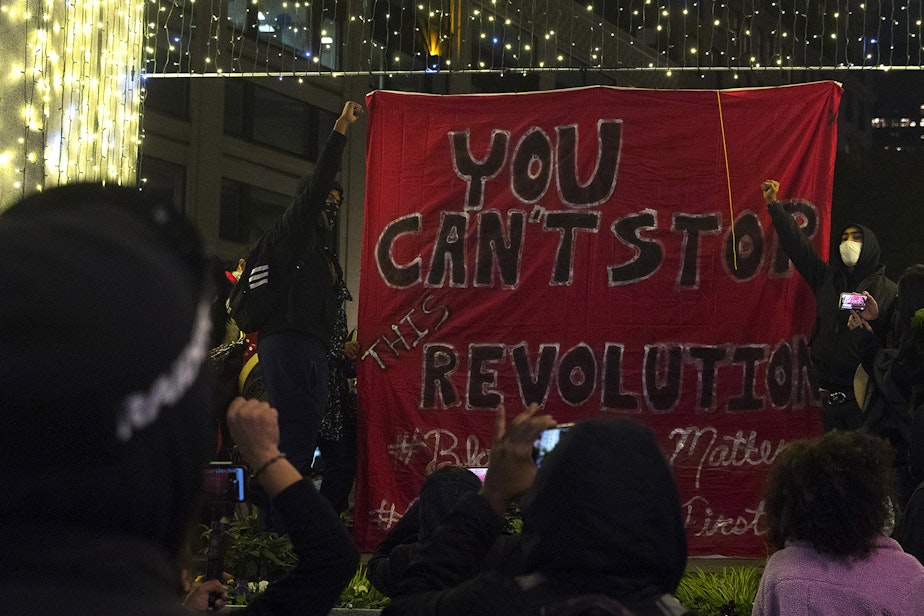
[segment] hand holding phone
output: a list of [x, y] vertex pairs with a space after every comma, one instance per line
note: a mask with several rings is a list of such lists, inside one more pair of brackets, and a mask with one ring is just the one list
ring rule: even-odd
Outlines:
[[503, 403], [498, 405], [495, 420], [494, 437], [489, 460], [489, 469], [481, 493], [495, 512], [502, 517], [508, 505], [531, 487], [536, 471], [533, 455], [535, 441], [539, 439], [543, 430], [553, 427], [557, 422], [548, 414], [538, 414], [540, 408], [537, 403], [532, 403], [508, 424]]

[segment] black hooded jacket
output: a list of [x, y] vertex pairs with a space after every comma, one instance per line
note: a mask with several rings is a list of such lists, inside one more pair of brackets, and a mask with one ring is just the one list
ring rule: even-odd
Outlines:
[[[854, 375], [860, 360], [854, 337], [847, 325], [849, 311], [839, 309], [839, 293], [868, 291], [877, 301], [881, 317], [878, 321], [886, 321], [897, 293], [897, 285], [885, 276], [885, 266], [880, 263], [881, 251], [877, 237], [871, 229], [859, 224], [850, 224], [843, 228], [856, 227], [862, 230], [863, 242], [858, 261], [852, 271], [844, 264], [838, 249], [833, 250], [828, 264], [820, 258], [794, 219], [780, 203], [775, 202], [767, 206], [781, 246], [813, 293], [816, 301], [816, 314], [810, 342], [813, 367], [818, 386], [835, 391], [852, 392]], [[879, 327], [884, 332], [888, 327]]]
[[[565, 435], [540, 468], [534, 486], [534, 496], [524, 508], [523, 550], [526, 566], [523, 575], [514, 576], [497, 570], [478, 574], [484, 558], [503, 528], [503, 520], [494, 513], [481, 495], [471, 495], [461, 502], [431, 539], [425, 543], [407, 571], [384, 615], [461, 615], [509, 616], [558, 613], [634, 614], [640, 616], [663, 616], [687, 613], [673, 596], [687, 562], [686, 540], [678, 492], [669, 467], [650, 430], [626, 419], [602, 418], [579, 423]], [[562, 607], [575, 600], [596, 611], [587, 612]]]
[[445, 465], [427, 477], [421, 486], [418, 499], [379, 544], [367, 563], [367, 574], [374, 587], [388, 596], [393, 595], [408, 566], [416, 555], [423, 541], [433, 534], [459, 501], [468, 495], [478, 493], [482, 483], [474, 473], [465, 468]]
[[[202, 468], [214, 448], [210, 383], [204, 365], [209, 337], [211, 291], [207, 283], [204, 252], [198, 233], [178, 210], [145, 200], [136, 189], [78, 184], [54, 188], [27, 198], [0, 215], [0, 277], [17, 292], [0, 294], [0, 368], [0, 458], [4, 471], [0, 484], [0, 613], [21, 616], [67, 615], [72, 616], [182, 616], [179, 556], [202, 504]], [[326, 615], [357, 567], [358, 554], [340, 519], [309, 482], [301, 480], [274, 497], [299, 559], [296, 568], [250, 605], [244, 614]]]
[[260, 331], [261, 338], [277, 333], [284, 333], [311, 340], [324, 349], [328, 348], [340, 303], [337, 290], [342, 282], [342, 272], [339, 265], [326, 248], [327, 237], [330, 231], [322, 215], [326, 198], [331, 189], [336, 186], [335, 177], [339, 171], [346, 140], [345, 135], [332, 130], [310, 178], [303, 178], [294, 201], [265, 233], [263, 239], [271, 248], [267, 251], [268, 263], [248, 263], [248, 269], [262, 265], [267, 266], [270, 277], [278, 277], [286, 283], [284, 297]]

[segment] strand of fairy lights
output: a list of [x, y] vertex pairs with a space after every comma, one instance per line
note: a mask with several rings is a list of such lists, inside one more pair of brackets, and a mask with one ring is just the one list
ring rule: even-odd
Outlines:
[[[206, 64], [219, 65], [199, 69], [215, 73], [236, 72], [239, 61], [221, 67], [221, 47], [232, 47], [245, 36], [257, 42], [251, 73], [281, 74], [338, 73], [397, 74], [426, 71], [435, 41], [441, 49], [441, 70], [474, 71], [488, 69], [518, 71], [587, 69], [618, 70], [657, 68], [669, 72], [678, 69], [756, 69], [766, 65], [799, 70], [864, 67], [881, 69], [879, 43], [884, 22], [891, 28], [889, 39], [906, 38], [906, 68], [922, 68], [911, 64], [911, 57], [920, 57], [920, 20], [909, 14], [903, 22], [883, 16], [875, 20], [875, 35], [849, 31], [849, 25], [868, 18], [866, 4], [831, 13], [823, 3], [788, 8], [781, 3], [687, 2], [680, 4], [648, 0], [614, 3], [615, 10], [600, 5], [547, 0], [544, 5], [533, 0], [531, 12], [523, 9], [522, 2], [495, 0], [465, 2], [468, 14], [457, 20], [460, 0], [394, 3], [378, 0], [351, 2], [324, 3], [325, 11], [340, 17], [341, 40], [356, 27], [368, 52], [344, 60], [337, 66], [323, 66], [318, 59], [322, 50], [296, 49], [292, 41], [306, 46], [310, 40], [303, 30], [320, 28], [307, 9], [309, 3], [262, 3], [259, 10], [294, 15], [293, 23], [274, 26], [261, 22], [267, 31], [260, 33], [252, 23], [233, 23], [232, 17], [212, 9], [213, 30]], [[618, 45], [610, 56], [615, 62], [607, 66], [600, 41], [608, 27], [625, 31], [632, 46], [639, 39], [654, 47], [654, 59], [645, 66], [627, 66], [619, 62]], [[469, 41], [470, 52], [454, 59], [449, 37]], [[770, 57], [761, 57], [754, 36], [770, 40]], [[369, 19], [386, 20], [376, 39], [370, 36]], [[450, 37], [444, 34], [440, 23], [448, 16], [452, 24]], [[830, 31], [811, 31], [814, 20]], [[601, 37], [584, 35], [599, 27]], [[599, 17], [598, 21], [587, 22], [586, 13]], [[910, 5], [894, 9], [911, 12]], [[180, 5], [193, 0], [175, 0]], [[531, 48], [538, 41], [540, 49]]]
[[0, 63], [6, 67], [3, 86], [7, 92], [22, 92], [20, 99], [10, 95], [4, 99], [0, 129], [0, 206], [30, 192], [61, 183], [90, 180], [129, 184], [135, 181], [140, 120], [140, 96], [139, 83], [144, 42], [143, 5], [139, 2], [96, 0], [89, 2], [68, 2], [64, 0], [10, 0], [0, 3], [0, 31], [5, 33], [0, 45]]
[[[552, 71], [656, 71], [667, 77], [678, 71], [805, 70], [922, 70], [922, 3], [856, 4], [835, 9], [819, 2], [764, 2], [635, 0], [616, 3], [562, 0], [326, 0], [321, 7], [316, 0], [199, 0], [0, 0], [6, 91], [24, 93], [15, 110], [4, 112], [0, 135], [0, 202], [9, 201], [9, 195], [72, 179], [96, 178], [128, 183], [134, 175], [139, 144], [139, 76], [154, 77], [306, 77], [421, 75], [430, 70], [501, 74]], [[335, 48], [348, 38], [359, 43], [336, 53]]]

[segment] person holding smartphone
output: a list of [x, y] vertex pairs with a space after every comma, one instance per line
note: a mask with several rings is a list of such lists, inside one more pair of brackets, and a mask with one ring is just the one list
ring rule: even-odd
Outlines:
[[[420, 549], [406, 570], [383, 616], [523, 616], [535, 614], [643, 614], [647, 616], [690, 616], [673, 595], [687, 565], [686, 539], [678, 491], [667, 462], [650, 429], [627, 418], [603, 417], [579, 422], [569, 429], [536, 469], [533, 448], [543, 431], [555, 426], [556, 421], [533, 404], [508, 424], [503, 405], [498, 407], [488, 471], [480, 492], [464, 498]], [[522, 496], [522, 567], [515, 571], [483, 568], [483, 561], [503, 530], [503, 515], [510, 503]]]
[[[853, 336], [846, 323], [852, 310], [840, 308], [841, 293], [867, 293], [876, 298], [879, 315], [889, 315], [897, 290], [896, 284], [885, 275], [885, 266], [880, 262], [881, 250], [877, 237], [871, 229], [859, 224], [850, 224], [841, 231], [837, 248], [828, 262], [822, 260], [792, 215], [789, 201], [779, 201], [780, 182], [768, 178], [760, 186], [775, 230], [782, 248], [814, 295], [816, 316], [809, 343], [812, 361], [812, 375], [818, 388], [822, 422], [825, 432], [833, 429], [850, 430], [861, 427], [862, 417], [853, 389], [854, 374], [861, 360]], [[885, 327], [869, 307], [859, 313], [884, 340]]]
[[[289, 461], [279, 448], [278, 413], [265, 402], [238, 398], [231, 402], [227, 417], [229, 429], [240, 452], [286, 524], [289, 538], [298, 557], [297, 565], [284, 577], [270, 585], [241, 612], [248, 616], [279, 616], [296, 614], [308, 616], [326, 616], [334, 606], [344, 588], [356, 571], [359, 555], [346, 529], [331, 506]], [[199, 584], [185, 601], [189, 613], [203, 613], [209, 611], [209, 595], [223, 597], [225, 588], [217, 578]], [[211, 607], [221, 607], [224, 603], [213, 601]]]

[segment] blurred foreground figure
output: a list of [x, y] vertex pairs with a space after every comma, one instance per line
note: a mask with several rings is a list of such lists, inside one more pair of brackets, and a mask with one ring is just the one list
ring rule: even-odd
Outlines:
[[[208, 610], [210, 590], [223, 605], [220, 582], [213, 580], [185, 607], [181, 605], [179, 555], [202, 504], [203, 468], [213, 447], [211, 388], [204, 362], [209, 343], [211, 294], [199, 235], [181, 214], [125, 188], [74, 184], [29, 197], [0, 215], [0, 276], [7, 288], [0, 296], [0, 462], [4, 469], [0, 507], [0, 599], [4, 615], [165, 616]], [[280, 581], [245, 614], [325, 616], [356, 567], [358, 556], [336, 515], [279, 452], [277, 415], [266, 404], [238, 399], [232, 403], [228, 422], [246, 460], [282, 512], [305, 523], [291, 539], [300, 560], [293, 575]]]
[[0, 276], [6, 289], [0, 295], [0, 464], [4, 469], [0, 507], [0, 538], [4, 563], [0, 577], [3, 612], [11, 614], [171, 614], [179, 611], [176, 558], [200, 499], [203, 466], [212, 440], [210, 390], [202, 368], [209, 337], [209, 292], [199, 235], [180, 214], [165, 206], [148, 203], [136, 190], [74, 184], [31, 196], [0, 215]]

